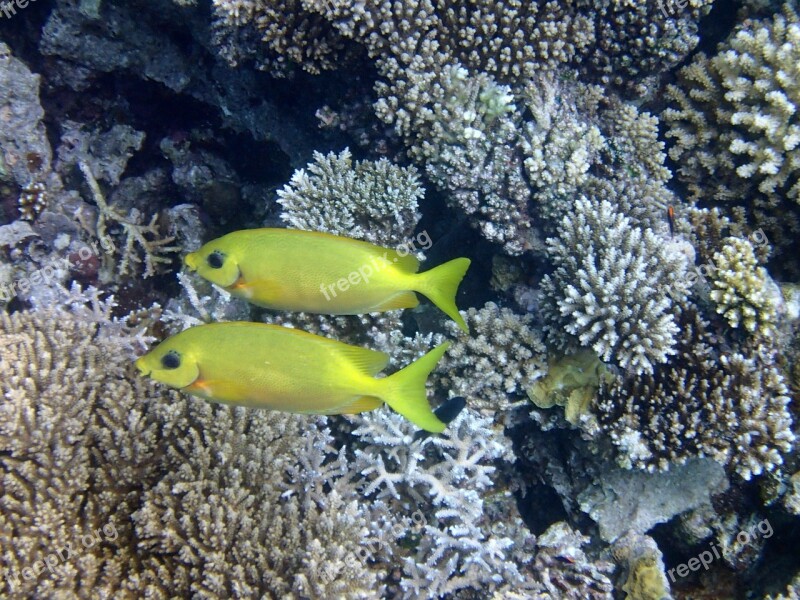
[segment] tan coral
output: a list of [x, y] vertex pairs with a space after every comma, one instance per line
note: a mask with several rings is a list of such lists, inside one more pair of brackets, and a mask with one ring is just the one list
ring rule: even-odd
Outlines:
[[312, 417], [222, 407], [163, 390], [133, 374], [122, 342], [132, 335], [118, 322], [60, 311], [0, 315], [0, 537], [2, 541], [0, 594], [6, 597], [229, 597], [371, 597], [378, 586], [375, 573], [357, 552], [371, 525], [354, 487], [343, 476], [347, 465], [331, 456], [327, 434]]
[[751, 333], [758, 330], [766, 336], [775, 331], [778, 314], [780, 290], [770, 278], [765, 268], [759, 266], [751, 243], [747, 239], [731, 237], [726, 239], [721, 249], [713, 256], [713, 262], [709, 264], [709, 276], [711, 287], [710, 298], [715, 303], [717, 313], [723, 315], [733, 329], [742, 326]]

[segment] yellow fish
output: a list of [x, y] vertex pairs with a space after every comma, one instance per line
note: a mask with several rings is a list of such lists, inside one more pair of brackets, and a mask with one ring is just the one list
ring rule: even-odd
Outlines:
[[237, 231], [211, 241], [185, 257], [185, 264], [206, 279], [230, 292], [257, 305], [272, 309], [329, 314], [358, 314], [414, 307], [418, 305], [417, 292], [423, 294], [456, 322], [464, 332], [468, 329], [455, 304], [456, 291], [471, 262], [466, 258], [458, 258], [423, 273], [418, 273], [419, 261], [411, 255], [365, 242], [324, 233], [285, 229], [265, 228]]
[[443, 343], [397, 373], [384, 378], [374, 377], [388, 364], [388, 356], [384, 353], [353, 346], [298, 330], [262, 323], [228, 322], [196, 326], [170, 337], [134, 363], [141, 373], [174, 388], [218, 403], [310, 414], [353, 414], [372, 410], [385, 403], [425, 431], [442, 432], [447, 425], [433, 413], [427, 399], [425, 386], [427, 377], [449, 346], [449, 342]]

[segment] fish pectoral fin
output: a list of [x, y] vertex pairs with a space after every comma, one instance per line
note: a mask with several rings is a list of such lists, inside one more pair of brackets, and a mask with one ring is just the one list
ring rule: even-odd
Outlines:
[[401, 255], [395, 250], [388, 248], [384, 258], [400, 270], [400, 271], [411, 274], [418, 272], [420, 264], [417, 258], [410, 254]]
[[369, 312], [380, 312], [398, 309], [413, 308], [419, 305], [419, 301], [415, 292], [411, 291], [405, 291], [397, 294], [376, 306], [369, 309]]
[[360, 347], [350, 346], [337, 346], [336, 352], [343, 356], [355, 367], [361, 372], [373, 376], [383, 370], [387, 365], [390, 357], [385, 353]]
[[258, 290], [259, 298], [275, 298], [281, 295], [280, 287], [276, 281], [264, 279], [245, 281], [244, 277], [239, 277], [235, 283], [227, 288], [228, 291], [235, 292], [242, 294], [249, 299], [253, 297], [255, 290]]
[[356, 414], [373, 410], [381, 406], [383, 402], [375, 396], [362, 396], [355, 399], [354, 401], [339, 407], [331, 414]]

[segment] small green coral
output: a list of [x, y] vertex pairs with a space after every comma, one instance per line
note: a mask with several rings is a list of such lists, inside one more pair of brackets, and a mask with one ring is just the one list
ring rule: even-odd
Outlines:
[[649, 556], [643, 556], [634, 562], [631, 567], [629, 575], [622, 588], [629, 600], [660, 600], [671, 597], [669, 592], [665, 585], [665, 577], [655, 557]]
[[528, 396], [535, 405], [544, 410], [556, 405], [565, 407], [565, 417], [570, 424], [577, 424], [582, 414], [587, 414], [602, 382], [611, 383], [614, 378], [604, 363], [600, 361], [596, 354], [590, 350], [581, 350], [575, 354], [562, 357], [550, 365], [547, 376], [535, 382], [528, 392]]
[[777, 318], [778, 303], [774, 285], [765, 269], [758, 264], [752, 244], [744, 238], [728, 237], [721, 250], [715, 253], [709, 278], [712, 289], [709, 296], [716, 305], [716, 311], [726, 318], [731, 327], [736, 328], [742, 326], [751, 333], [758, 329], [765, 333], [772, 331]]

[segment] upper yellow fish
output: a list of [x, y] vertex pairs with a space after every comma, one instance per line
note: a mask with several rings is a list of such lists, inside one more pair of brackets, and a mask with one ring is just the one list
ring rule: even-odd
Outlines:
[[467, 327], [455, 304], [455, 295], [471, 261], [466, 258], [458, 258], [423, 273], [418, 273], [419, 261], [413, 256], [366, 242], [324, 233], [285, 229], [265, 228], [233, 232], [210, 242], [185, 257], [185, 264], [206, 279], [235, 295], [261, 306], [274, 309], [329, 314], [357, 314], [415, 307], [419, 304], [415, 291], [423, 294], [467, 332]]
[[349, 345], [294, 329], [260, 323], [230, 322], [202, 325], [188, 329], [167, 339], [150, 352], [136, 361], [136, 366], [142, 374], [175, 388], [219, 403], [300, 413], [327, 414], [353, 414], [375, 409], [385, 403], [425, 431], [442, 432], [447, 425], [433, 413], [427, 400], [425, 385], [427, 377], [450, 345], [445, 342], [392, 376], [381, 378], [374, 377], [387, 365], [388, 356], [384, 353]]

